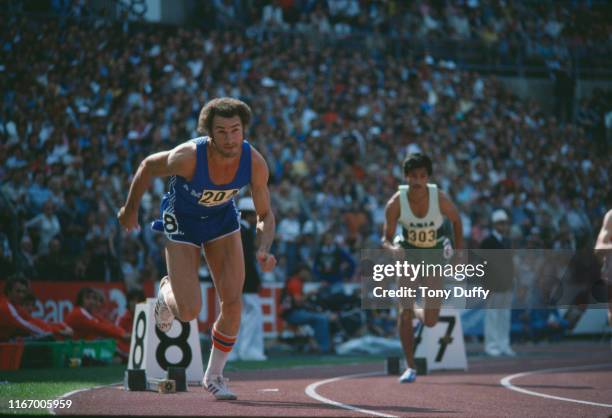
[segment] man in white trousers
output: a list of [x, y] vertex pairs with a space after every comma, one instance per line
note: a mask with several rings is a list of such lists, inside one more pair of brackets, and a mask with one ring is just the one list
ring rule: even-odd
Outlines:
[[242, 298], [243, 302], [243, 309], [240, 326], [239, 337], [228, 360], [249, 360], [262, 361], [267, 359], [264, 352], [263, 318], [260, 298], [258, 294], [261, 284], [261, 280], [255, 255], [256, 246], [255, 242], [257, 217], [252, 197], [243, 197], [238, 202], [238, 209], [241, 215], [240, 225], [245, 265], [245, 279]]
[[484, 323], [484, 335], [485, 353], [490, 356], [496, 357], [504, 355], [515, 357], [516, 353], [511, 349], [510, 343], [511, 323], [511, 306], [513, 297], [514, 269], [511, 251], [511, 244], [508, 238], [509, 224], [509, 217], [503, 209], [498, 209], [493, 212], [491, 219], [493, 227], [491, 234], [481, 242], [481, 249], [497, 251], [487, 251], [488, 264], [491, 275], [487, 275], [487, 286], [491, 291], [490, 295], [487, 300]]

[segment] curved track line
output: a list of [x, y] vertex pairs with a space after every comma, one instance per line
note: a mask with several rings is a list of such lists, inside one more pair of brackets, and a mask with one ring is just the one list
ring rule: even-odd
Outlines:
[[376, 411], [364, 409], [332, 400], [319, 395], [316, 391], [318, 387], [326, 384], [342, 380], [360, 377], [380, 375], [385, 374], [381, 372], [371, 372], [367, 373], [363, 373], [340, 376], [316, 382], [311, 384], [306, 387], [305, 392], [306, 395], [322, 403], [357, 412], [369, 415], [372, 415], [389, 418], [399, 418], [397, 416], [381, 413]]
[[[105, 385], [101, 385], [90, 387], [73, 390], [63, 394], [56, 398], [58, 400], [62, 399], [67, 398], [78, 393], [79, 393], [92, 390], [101, 388], [114, 386], [123, 383], [121, 382], [116, 382], [109, 384]], [[47, 409], [50, 414], [52, 415], [56, 415], [55, 410], [55, 409], [57, 409], [52, 407]], [[61, 408], [56, 408], [59, 409]], [[65, 409], [67, 408], [62, 408]]]
[[603, 363], [605, 364], [600, 364], [580, 366], [557, 368], [541, 369], [528, 372], [524, 372], [506, 376], [500, 380], [500, 384], [508, 389], [529, 395], [550, 399], [584, 404], [594, 406], [598, 406], [612, 408], [612, 404], [599, 403], [551, 395], [541, 393], [521, 388], [512, 384], [511, 381], [514, 379], [535, 374], [574, 370], [586, 370], [590, 369], [612, 367], [612, 363]]

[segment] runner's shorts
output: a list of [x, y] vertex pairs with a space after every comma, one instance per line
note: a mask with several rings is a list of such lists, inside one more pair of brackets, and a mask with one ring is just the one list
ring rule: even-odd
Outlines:
[[206, 243], [230, 234], [240, 229], [238, 213], [234, 205], [229, 204], [224, 208], [208, 216], [202, 216], [186, 215], [179, 213], [168, 211], [168, 199], [165, 195], [161, 204], [161, 218], [152, 222], [151, 227], [154, 231], [164, 232], [169, 240], [177, 242], [190, 244], [199, 247]]

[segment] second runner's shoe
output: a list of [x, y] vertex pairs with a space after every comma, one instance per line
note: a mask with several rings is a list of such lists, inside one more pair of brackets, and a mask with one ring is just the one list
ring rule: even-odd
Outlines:
[[416, 370], [412, 369], [413, 368], [408, 367], [402, 375], [400, 376], [399, 381], [401, 383], [411, 383], [415, 381], [417, 375]]

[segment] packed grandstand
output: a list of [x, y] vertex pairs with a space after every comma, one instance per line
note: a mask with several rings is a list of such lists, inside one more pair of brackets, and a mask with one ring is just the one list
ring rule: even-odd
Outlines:
[[[410, 152], [423, 152], [433, 157], [435, 182], [459, 205], [467, 247], [476, 248], [488, 233], [491, 212], [502, 207], [509, 215], [513, 248], [570, 249], [592, 247], [603, 218], [610, 171], [610, 116], [612, 93], [602, 90], [576, 97], [575, 86], [582, 76], [610, 77], [610, 5], [597, 1], [513, 3], [476, 0], [456, 1], [229, 1], [215, 0], [198, 6], [189, 25], [183, 27], [146, 23], [136, 18], [104, 16], [80, 3], [51, 2], [44, 10], [31, 10], [15, 1], [2, 15], [0, 62], [2, 105], [0, 116], [0, 278], [31, 281], [122, 282], [128, 291], [141, 291], [166, 273], [162, 235], [154, 234], [147, 225], [157, 217], [165, 183], [158, 178], [143, 198], [140, 215], [142, 230], [127, 235], [119, 226], [115, 215], [127, 193], [132, 174], [145, 156], [194, 138], [200, 107], [213, 97], [230, 96], [246, 101], [255, 112], [247, 137], [265, 156], [271, 171], [270, 186], [278, 231], [272, 251], [280, 262], [274, 272], [263, 274], [263, 282], [357, 282], [359, 249], [379, 247], [386, 201], [404, 179], [400, 161]], [[552, 80], [554, 105], [548, 106], [517, 94], [497, 74], [516, 76], [534, 71]], [[370, 329], [392, 335], [394, 324], [373, 313]], [[201, 280], [210, 280], [205, 267], [200, 269]], [[106, 336], [124, 339], [119, 330]]]

